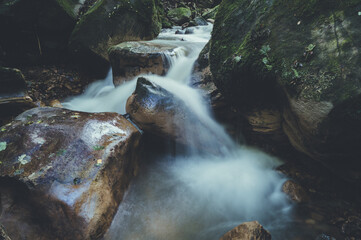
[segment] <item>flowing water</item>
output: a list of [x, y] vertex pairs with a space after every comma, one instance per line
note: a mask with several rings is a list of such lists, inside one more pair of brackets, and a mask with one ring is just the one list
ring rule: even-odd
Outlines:
[[[200, 91], [190, 87], [189, 82], [193, 64], [201, 50], [209, 40], [212, 26], [194, 27], [194, 34], [188, 35], [174, 35], [175, 29], [164, 30], [154, 42], [178, 45], [177, 49], [164, 57], [170, 61], [171, 67], [166, 76], [146, 75], [148, 79], [166, 89], [184, 102], [184, 103], [206, 127], [198, 130], [190, 123], [184, 123], [184, 130], [189, 136], [189, 141], [207, 141], [213, 144], [207, 147], [222, 149], [216, 154], [207, 150], [189, 151], [182, 151], [175, 155], [170, 154], [166, 151], [160, 154], [150, 153], [138, 176], [134, 180], [120, 205], [117, 213], [110, 228], [104, 238], [108, 240], [132, 240], [136, 239], [153, 240], [206, 240], [219, 239], [224, 233], [243, 222], [257, 220], [271, 232], [274, 239], [288, 239], [286, 232], [290, 217], [291, 206], [286, 197], [281, 191], [282, 184], [285, 180], [283, 176], [274, 170], [280, 164], [278, 160], [257, 150], [238, 145], [232, 141], [219, 124], [213, 119], [208, 105]], [[71, 99], [63, 104], [66, 108], [80, 111], [95, 112], [112, 112], [125, 113], [125, 102], [135, 89], [136, 79], [114, 88], [111, 71], [106, 79], [93, 83], [88, 87], [83, 95]], [[214, 133], [215, 137], [210, 140], [207, 131]]]

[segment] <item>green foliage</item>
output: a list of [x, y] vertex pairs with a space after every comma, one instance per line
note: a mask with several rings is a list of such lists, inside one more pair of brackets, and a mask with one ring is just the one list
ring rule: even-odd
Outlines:
[[95, 145], [97, 146], [93, 146], [93, 149], [96, 151], [102, 150], [106, 147], [102, 146], [101, 146]]
[[6, 149], [7, 145], [7, 143], [5, 142], [0, 142], [0, 151], [2, 151]]

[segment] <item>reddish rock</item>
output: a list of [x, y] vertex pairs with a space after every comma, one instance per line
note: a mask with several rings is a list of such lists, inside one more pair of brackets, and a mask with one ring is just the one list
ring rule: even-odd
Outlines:
[[165, 57], [165, 55], [170, 53], [177, 47], [170, 45], [162, 45], [151, 42], [142, 41], [138, 42], [124, 42], [115, 46], [111, 47], [109, 51], [109, 59], [112, 65], [113, 77], [114, 84], [117, 85], [121, 84], [123, 81], [130, 80], [137, 76], [141, 74], [145, 74], [150, 73], [160, 75], [165, 75], [169, 68], [169, 63]]
[[264, 229], [262, 225], [260, 225], [257, 221], [254, 221], [250, 222], [246, 222], [241, 224], [225, 234], [224, 236], [219, 239], [221, 240], [271, 240], [271, 235], [268, 231]]

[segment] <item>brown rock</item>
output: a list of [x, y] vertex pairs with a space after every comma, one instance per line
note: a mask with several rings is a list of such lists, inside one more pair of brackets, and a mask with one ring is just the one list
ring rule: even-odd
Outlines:
[[288, 195], [290, 199], [291, 199], [296, 202], [300, 203], [309, 201], [309, 197], [307, 193], [302, 186], [291, 180], [288, 180], [283, 184], [282, 191]]
[[16, 239], [47, 239], [97, 239], [101, 237], [110, 225], [125, 191], [137, 169], [137, 156], [136, 151], [140, 137], [139, 131], [121, 115], [114, 113], [79, 113], [63, 109], [62, 108], [35, 108], [25, 112], [17, 117], [15, 121], [3, 127], [0, 133], [0, 142], [2, 146], [0, 153], [1, 165], [0, 172], [1, 210], [0, 221], [5, 227], [9, 235]]
[[113, 74], [113, 81], [115, 85], [119, 85], [124, 81], [133, 79], [135, 77], [140, 74], [144, 74], [151, 73], [159, 75], [164, 75], [169, 68], [169, 63], [164, 56], [165, 54], [173, 51], [177, 47], [170, 45], [162, 45], [151, 42], [142, 41], [140, 42], [124, 42], [115, 46], [111, 47], [109, 51], [109, 59], [111, 63]]
[[236, 227], [230, 231], [226, 233], [223, 237], [220, 238], [220, 240], [271, 240], [271, 235], [268, 231], [264, 229], [262, 225], [260, 225], [257, 221], [253, 221], [251, 222], [246, 222]]

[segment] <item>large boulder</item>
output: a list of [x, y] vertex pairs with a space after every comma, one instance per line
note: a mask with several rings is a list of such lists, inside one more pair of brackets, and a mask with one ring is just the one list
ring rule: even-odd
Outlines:
[[145, 74], [150, 73], [160, 75], [165, 75], [170, 66], [170, 62], [167, 61], [167, 55], [169, 56], [173, 51], [177, 47], [171, 45], [159, 44], [152, 42], [141, 41], [137, 42], [124, 42], [120, 44], [114, 46], [109, 49], [109, 57], [112, 68], [113, 76], [113, 81], [116, 86], [127, 80], [130, 80], [137, 76], [141, 74]]
[[165, 138], [169, 138], [178, 142], [189, 146], [196, 149], [206, 149], [212, 152], [218, 152], [222, 146], [217, 145], [217, 139], [223, 142], [223, 146], [228, 147], [232, 144], [227, 136], [223, 134], [216, 124], [203, 112], [207, 110], [201, 108], [198, 102], [193, 102], [194, 97], [191, 92], [191, 89], [187, 89], [188, 96], [176, 94], [172, 91], [184, 92], [184, 86], [176, 83], [167, 82], [166, 87], [173, 90], [171, 91], [160, 85], [164, 79], [156, 82], [140, 77], [138, 79], [136, 88], [133, 94], [127, 99], [126, 110], [129, 114], [132, 120], [142, 129]]
[[257, 221], [254, 221], [250, 222], [246, 222], [241, 224], [225, 234], [225, 235], [220, 238], [220, 240], [271, 240], [271, 235], [268, 231], [264, 229], [262, 225], [260, 225]]
[[307, 2], [297, 1], [286, 3], [279, 1], [224, 0], [219, 7], [212, 35], [210, 57], [211, 69], [216, 85], [229, 101], [246, 111], [262, 106], [280, 108], [282, 113], [283, 129], [293, 146], [300, 151], [322, 162], [337, 173], [349, 179], [361, 179], [361, 165], [359, 164], [361, 135], [361, 79], [360, 61], [361, 33], [357, 11], [361, 6], [359, 1], [332, 2], [321, 0]]
[[106, 71], [108, 58], [107, 49], [113, 45], [126, 41], [136, 41], [153, 39], [159, 34], [161, 26], [160, 19], [158, 12], [159, 4], [159, 0], [137, 0], [133, 1], [123, 0], [99, 0], [84, 14], [76, 25], [70, 37], [70, 48], [77, 62], [90, 69], [100, 67]]
[[58, 108], [36, 108], [25, 112], [17, 117], [15, 121], [2, 127], [0, 134], [0, 173], [1, 209], [0, 220], [10, 237], [14, 239], [87, 239], [99, 239], [109, 227], [126, 190], [137, 169], [137, 148], [140, 138], [140, 133], [130, 122], [120, 115], [115, 113], [80, 113]]
[[10, 64], [32, 64], [43, 60], [47, 62], [52, 61], [56, 61], [64, 57], [67, 49], [68, 41], [70, 35], [76, 22], [76, 12], [78, 1], [74, 0], [3, 0], [0, 9], [0, 30], [1, 34], [0, 43], [0, 61]]
[[170, 20], [174, 23], [178, 25], [181, 25], [189, 21], [191, 18], [192, 13], [190, 9], [186, 7], [178, 7], [180, 8], [176, 8], [169, 10], [168, 14], [167, 14]]

